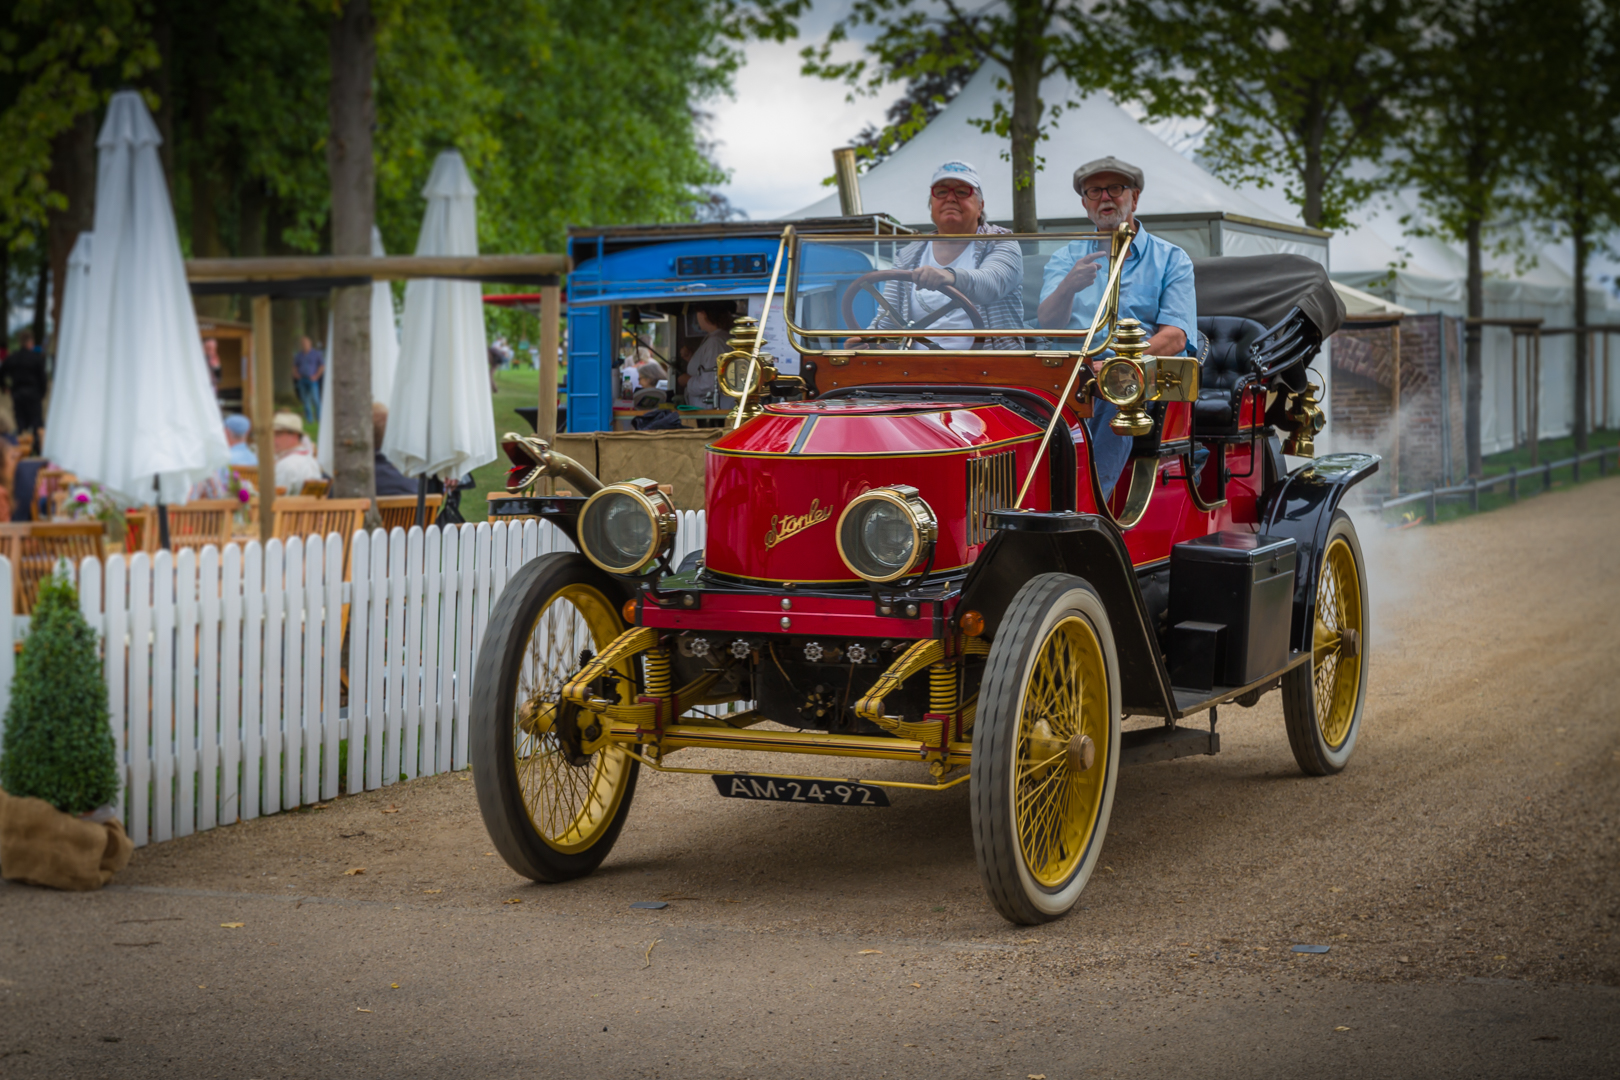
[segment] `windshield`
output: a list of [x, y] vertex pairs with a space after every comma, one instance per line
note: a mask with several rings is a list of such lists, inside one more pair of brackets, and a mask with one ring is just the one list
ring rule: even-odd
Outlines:
[[[1111, 305], [1105, 302], [1113, 264], [1113, 236], [1101, 233], [1057, 233], [1034, 235], [997, 234], [908, 237], [803, 237], [796, 240], [785, 306], [796, 347], [802, 352], [881, 348], [1017, 351], [1080, 348], [1100, 307], [1104, 324], [1111, 316]], [[1107, 338], [1107, 326], [1098, 326], [1094, 349]]]

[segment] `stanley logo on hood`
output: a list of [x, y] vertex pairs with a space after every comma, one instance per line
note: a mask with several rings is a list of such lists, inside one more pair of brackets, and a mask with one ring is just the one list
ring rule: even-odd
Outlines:
[[830, 508], [822, 507], [818, 498], [811, 502], [808, 512], [795, 516], [773, 515], [770, 528], [765, 535], [764, 544], [767, 549], [812, 526], [830, 519], [832, 512]]

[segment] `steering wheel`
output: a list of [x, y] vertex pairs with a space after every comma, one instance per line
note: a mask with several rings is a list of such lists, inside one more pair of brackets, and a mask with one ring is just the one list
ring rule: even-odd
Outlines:
[[[917, 320], [908, 322], [904, 321], [875, 284], [890, 280], [904, 280], [914, 282], [916, 271], [905, 269], [890, 269], [868, 272], [855, 279], [844, 292], [841, 305], [843, 319], [846, 329], [858, 331], [866, 328], [855, 325], [854, 302], [859, 292], [869, 293], [881, 309], [895, 322], [907, 330], [927, 328], [953, 310], [960, 309], [966, 313], [975, 329], [985, 329], [985, 323], [979, 310], [965, 295], [953, 286], [942, 286], [938, 291], [948, 296], [948, 303]], [[926, 347], [938, 350], [944, 348], [927, 337], [919, 336], [916, 340]], [[979, 347], [983, 339], [976, 339], [973, 347]]]

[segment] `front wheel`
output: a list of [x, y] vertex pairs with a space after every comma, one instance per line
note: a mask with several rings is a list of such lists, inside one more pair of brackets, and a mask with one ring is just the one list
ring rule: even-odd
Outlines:
[[610, 743], [582, 760], [556, 728], [562, 687], [581, 666], [624, 631], [619, 608], [626, 596], [616, 581], [578, 553], [554, 553], [529, 562], [514, 574], [491, 612], [476, 669], [469, 728], [469, 753], [481, 813], [493, 844], [512, 870], [535, 881], [559, 882], [587, 875], [601, 863], [621, 832], [634, 792], [640, 764]]
[[1311, 661], [1285, 674], [1282, 685], [1283, 711], [1291, 749], [1302, 771], [1310, 775], [1326, 775], [1342, 771], [1351, 756], [1359, 733], [1367, 683], [1367, 616], [1368, 602], [1364, 563], [1356, 532], [1348, 516], [1339, 510], [1334, 516], [1321, 557], [1314, 607]]
[[1120, 758], [1121, 714], [1117, 653], [1106, 611], [1096, 592], [1082, 578], [1050, 572], [1033, 578], [1019, 590], [1005, 614], [988, 659], [973, 736], [971, 775], [973, 836], [982, 878], [996, 910], [1013, 923], [1036, 924], [1062, 916], [1075, 904], [1098, 861], [1111, 810]]

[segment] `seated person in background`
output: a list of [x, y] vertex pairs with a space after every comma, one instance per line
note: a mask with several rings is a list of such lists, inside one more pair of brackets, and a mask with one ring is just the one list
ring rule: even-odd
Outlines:
[[638, 386], [632, 398], [637, 408], [652, 408], [664, 404], [668, 399], [665, 380], [665, 370], [656, 360], [648, 360], [637, 367]]
[[284, 487], [288, 495], [298, 495], [306, 481], [322, 478], [322, 471], [316, 459], [313, 447], [304, 435], [302, 419], [295, 412], [277, 412], [274, 417], [272, 426], [276, 458], [274, 483], [279, 487]]
[[[911, 243], [900, 250], [894, 268], [913, 271], [910, 281], [896, 279], [883, 283], [883, 296], [899, 318], [882, 310], [870, 329], [902, 329], [953, 303], [951, 296], [938, 290], [943, 286], [954, 287], [978, 308], [987, 327], [1022, 327], [1025, 323], [1022, 296], [1023, 266], [1019, 244], [1009, 241], [936, 240]], [[929, 191], [929, 214], [939, 234], [1006, 234], [1010, 231], [985, 221], [982, 182], [973, 166], [963, 161], [947, 161], [934, 172]], [[974, 328], [967, 311], [957, 306], [929, 325], [927, 338], [944, 350], [1023, 348], [1017, 337], [936, 336], [936, 331]], [[861, 338], [850, 338], [845, 347], [859, 347]]]
[[[1192, 355], [1198, 336], [1192, 260], [1182, 248], [1138, 228], [1126, 255], [1120, 283], [1119, 318], [1136, 318], [1149, 336], [1146, 354], [1158, 356]], [[1091, 324], [1107, 283], [1106, 263], [1109, 251], [1108, 241], [1074, 240], [1052, 255], [1045, 268], [1037, 319], [1042, 327], [1084, 329]], [[1087, 214], [1099, 232], [1114, 233], [1125, 221], [1137, 225], [1134, 216], [1143, 183], [1142, 170], [1110, 156], [1077, 168], [1073, 181]], [[1098, 397], [1087, 430], [1103, 493], [1110, 494], [1131, 453], [1131, 438], [1114, 433], [1108, 425], [1118, 408]], [[1079, 349], [1083, 339], [1065, 339], [1065, 347]]]
[[694, 310], [695, 322], [706, 335], [693, 352], [685, 373], [678, 381], [688, 405], [703, 408], [718, 408], [718, 359], [728, 351], [727, 339], [736, 319], [735, 307], [731, 303], [722, 301], [697, 304]]
[[229, 450], [228, 464], [238, 466], [257, 466], [257, 455], [248, 442], [251, 432], [251, 423], [248, 418], [240, 414], [232, 414], [226, 418], [224, 423], [225, 435]]
[[381, 451], [387, 427], [389, 412], [387, 406], [380, 402], [373, 402], [372, 411], [375, 456], [374, 460], [375, 492], [376, 496], [416, 495], [418, 486], [415, 479], [404, 476], [397, 468]]

